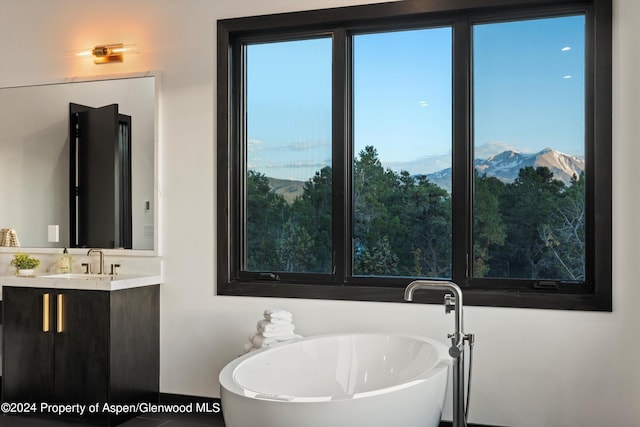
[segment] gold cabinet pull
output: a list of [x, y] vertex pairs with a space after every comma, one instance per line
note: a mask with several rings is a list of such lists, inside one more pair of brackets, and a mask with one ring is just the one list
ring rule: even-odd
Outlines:
[[64, 305], [64, 301], [63, 294], [58, 294], [57, 297], [57, 324], [56, 329], [58, 333], [62, 333], [64, 329], [63, 316]]
[[50, 328], [50, 295], [49, 293], [45, 293], [44, 295], [43, 293], [43, 324], [42, 328], [43, 332], [49, 332]]

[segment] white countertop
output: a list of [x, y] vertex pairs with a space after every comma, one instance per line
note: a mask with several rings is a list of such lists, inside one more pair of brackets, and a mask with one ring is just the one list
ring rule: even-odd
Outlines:
[[1, 286], [8, 286], [42, 288], [108, 291], [114, 291], [145, 286], [160, 284], [162, 280], [161, 275], [138, 275], [132, 274], [102, 275], [92, 274], [88, 275], [82, 274], [49, 274], [44, 275], [20, 277], [15, 275], [5, 276], [0, 276], [0, 300], [1, 298]]

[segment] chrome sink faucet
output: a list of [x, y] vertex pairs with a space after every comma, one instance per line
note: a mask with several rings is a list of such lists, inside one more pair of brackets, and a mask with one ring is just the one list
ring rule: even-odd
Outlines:
[[104, 254], [102, 250], [98, 249], [91, 249], [87, 252], [87, 256], [90, 256], [96, 253], [99, 254], [99, 269], [98, 274], [105, 274], [104, 265]]

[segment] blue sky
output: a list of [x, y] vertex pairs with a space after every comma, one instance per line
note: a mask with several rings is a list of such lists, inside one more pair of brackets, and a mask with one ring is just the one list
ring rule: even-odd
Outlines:
[[330, 164], [331, 154], [331, 39], [327, 38], [253, 45], [248, 47], [247, 60], [247, 77], [248, 167], [272, 177], [287, 179], [306, 180], [322, 167]]
[[[482, 158], [510, 149], [525, 152], [536, 152], [548, 147], [573, 155], [583, 156], [584, 122], [584, 17], [571, 17], [478, 25], [474, 26], [474, 134], [477, 157]], [[354, 39], [354, 144], [356, 153], [367, 145], [375, 146], [383, 164], [394, 169], [405, 169], [413, 173], [430, 173], [450, 166], [452, 125], [451, 120], [451, 46], [452, 32], [450, 28], [429, 29], [356, 35]], [[248, 167], [269, 176], [287, 179], [306, 180], [321, 167], [331, 163], [331, 39], [318, 39], [251, 45], [248, 49], [247, 99]]]

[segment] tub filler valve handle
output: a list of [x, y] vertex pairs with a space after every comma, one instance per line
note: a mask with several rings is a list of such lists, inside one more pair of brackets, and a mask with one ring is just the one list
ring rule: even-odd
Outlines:
[[451, 346], [449, 349], [449, 354], [452, 358], [456, 359], [460, 357], [463, 353], [464, 337], [460, 338], [459, 334], [448, 334], [448, 338], [451, 339]]
[[444, 300], [445, 314], [449, 314], [452, 310], [455, 310], [456, 304], [456, 298], [450, 294], [446, 294], [444, 297]]

